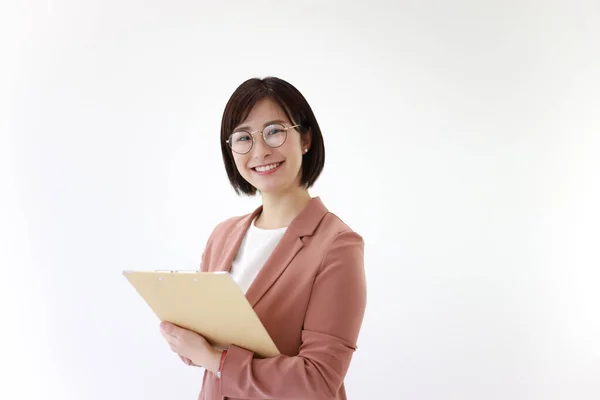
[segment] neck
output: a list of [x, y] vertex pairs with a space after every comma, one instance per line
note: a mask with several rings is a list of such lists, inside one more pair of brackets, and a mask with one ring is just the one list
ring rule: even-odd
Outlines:
[[272, 193], [261, 193], [263, 206], [262, 211], [255, 221], [255, 226], [266, 229], [274, 229], [287, 227], [297, 215], [301, 212], [311, 199], [307, 189], [299, 186], [298, 188], [281, 193], [276, 194]]

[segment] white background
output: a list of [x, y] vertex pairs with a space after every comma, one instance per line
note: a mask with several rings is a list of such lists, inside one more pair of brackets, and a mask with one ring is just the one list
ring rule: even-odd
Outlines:
[[357, 350], [346, 380], [349, 399], [600, 399], [600, 184], [600, 4], [596, 1], [471, 1], [353, 2], [92, 0], [3, 0], [0, 9], [0, 269], [0, 399], [195, 399], [200, 387], [202, 370], [182, 365], [159, 335], [157, 320], [121, 274], [122, 269], [196, 269], [206, 240], [217, 221], [254, 210], [260, 199], [237, 197], [228, 185], [219, 148], [220, 117], [228, 97], [245, 78], [273, 75], [290, 81], [307, 97], [323, 130], [327, 152], [326, 169], [312, 192], [366, 239], [368, 307]]

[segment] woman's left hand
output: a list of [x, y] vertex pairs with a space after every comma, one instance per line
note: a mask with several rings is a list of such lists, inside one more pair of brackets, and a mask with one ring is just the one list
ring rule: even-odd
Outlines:
[[182, 328], [174, 324], [167, 322], [161, 322], [160, 327], [161, 333], [168, 343], [172, 351], [176, 353], [180, 356], [185, 357], [192, 361], [196, 365], [201, 366], [212, 372], [216, 372], [219, 367], [221, 355], [222, 352], [212, 347], [205, 338], [195, 332]]

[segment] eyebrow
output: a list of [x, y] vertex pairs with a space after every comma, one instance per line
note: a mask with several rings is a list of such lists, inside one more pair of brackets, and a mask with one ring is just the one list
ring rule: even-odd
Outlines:
[[[263, 126], [263, 130], [266, 126], [277, 123], [281, 123], [282, 124], [288, 122], [283, 120], [278, 119], [276, 120], [272, 120], [264, 123]], [[241, 130], [248, 131], [252, 128], [249, 126], [241, 126], [236, 128], [232, 131], [239, 131]]]

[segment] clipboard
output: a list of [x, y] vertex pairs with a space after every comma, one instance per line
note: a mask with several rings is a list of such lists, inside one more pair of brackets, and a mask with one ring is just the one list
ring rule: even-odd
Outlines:
[[263, 358], [272, 357], [280, 355], [279, 351], [242, 291], [228, 272], [168, 271], [138, 271], [124, 270], [123, 274], [161, 321], [167, 321], [200, 334], [215, 348], [224, 349], [232, 345], [244, 348]]

